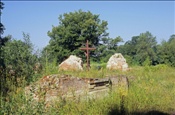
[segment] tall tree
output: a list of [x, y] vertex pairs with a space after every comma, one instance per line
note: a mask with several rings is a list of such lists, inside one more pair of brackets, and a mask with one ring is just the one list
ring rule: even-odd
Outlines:
[[[71, 54], [75, 54], [79, 56], [81, 56], [85, 54], [79, 49], [88, 39], [91, 46], [98, 46], [101, 39], [106, 37], [109, 34], [106, 32], [107, 28], [107, 22], [99, 19], [99, 15], [93, 14], [89, 11], [87, 12], [81, 11], [83, 10], [79, 10], [77, 11], [68, 13], [64, 13], [64, 14], [59, 16], [59, 25], [57, 26], [53, 26], [52, 31], [50, 31], [48, 32], [48, 36], [51, 38], [49, 42], [49, 45], [44, 49], [51, 57], [49, 58], [57, 58], [57, 61], [60, 62], [64, 60], [65, 58]], [[92, 55], [92, 54], [93, 53], [89, 54]]]
[[174, 62], [175, 58], [175, 34], [171, 35], [168, 41], [163, 40], [161, 44], [161, 45], [158, 46], [158, 50], [157, 52], [158, 58], [158, 62], [161, 64], [165, 64], [175, 67], [175, 60]]
[[144, 61], [150, 61], [150, 64], [156, 64], [156, 58], [157, 60], [156, 54], [155, 52], [157, 43], [156, 41], [156, 37], [152, 37], [154, 36], [149, 32], [144, 32], [146, 33], [142, 33], [138, 36], [133, 36], [131, 41], [127, 41], [124, 45], [125, 46], [119, 47], [120, 51], [124, 51], [122, 53], [125, 55], [132, 57], [129, 59], [132, 59], [133, 63], [141, 65], [145, 64], [144, 63]]
[[[0, 34], [2, 35], [5, 28], [4, 27], [2, 23], [0, 21]], [[0, 17], [2, 13], [1, 9], [2, 11], [4, 7], [4, 3], [0, 1]], [[1, 36], [0, 38], [1, 40]]]
[[[1, 68], [0, 72], [1, 74], [1, 69], [2, 71], [5, 67], [4, 60], [4, 56], [3, 53], [4, 55], [2, 48], [9, 39], [10, 39], [9, 36], [3, 37], [2, 36], [3, 32], [4, 34], [4, 29], [5, 29], [3, 24], [0, 22], [0, 70]], [[1, 16], [3, 8], [4, 8], [4, 3], [0, 1], [0, 16]]]

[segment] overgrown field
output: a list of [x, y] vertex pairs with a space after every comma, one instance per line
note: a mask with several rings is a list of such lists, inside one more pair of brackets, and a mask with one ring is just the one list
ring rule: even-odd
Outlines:
[[115, 71], [111, 71], [104, 69], [97, 70], [95, 66], [92, 65], [92, 69], [90, 71], [78, 72], [58, 72], [57, 67], [49, 66], [44, 72], [41, 76], [52, 74], [70, 74], [75, 76], [84, 77], [97, 77], [95, 78], [104, 77], [107, 75], [124, 75], [128, 77], [130, 83], [129, 86], [129, 91], [126, 93], [119, 89], [117, 89], [108, 96], [102, 99], [93, 99], [86, 101], [81, 102], [71, 101], [61, 101], [56, 103], [51, 107], [45, 108], [44, 102], [36, 103], [37, 104], [32, 104], [30, 99], [26, 101], [26, 97], [24, 96], [23, 87], [25, 84], [18, 88], [14, 91], [10, 92], [7, 97], [1, 97], [1, 103], [0, 114], [12, 114], [17, 115], [24, 114], [33, 115], [31, 114], [54, 115], [104, 115], [131, 114], [135, 115], [150, 114], [156, 115], [163, 114], [171, 114], [175, 113], [175, 68], [172, 68], [165, 65], [150, 66], [142, 67], [132, 67], [130, 71], [125, 72]]

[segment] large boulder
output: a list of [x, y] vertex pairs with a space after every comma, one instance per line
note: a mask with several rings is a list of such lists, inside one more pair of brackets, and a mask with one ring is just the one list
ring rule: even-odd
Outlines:
[[114, 53], [116, 54], [112, 55], [107, 63], [107, 69], [112, 70], [120, 70], [124, 71], [128, 70], [128, 64], [126, 63], [126, 59], [123, 57], [121, 53]]
[[59, 66], [59, 70], [83, 70], [83, 64], [82, 59], [74, 55], [70, 55], [69, 58], [62, 62]]

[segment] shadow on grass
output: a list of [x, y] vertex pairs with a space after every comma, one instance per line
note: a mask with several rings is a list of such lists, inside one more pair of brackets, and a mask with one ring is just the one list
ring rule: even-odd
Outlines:
[[149, 110], [146, 112], [130, 112], [130, 114], [127, 110], [127, 109], [124, 108], [124, 100], [125, 99], [121, 100], [120, 110], [116, 109], [117, 107], [118, 109], [117, 105], [114, 110], [114, 108], [107, 114], [110, 115], [169, 115], [171, 114], [165, 113], [160, 111], [152, 110], [149, 111]]
[[123, 109], [119, 110], [115, 109], [113, 109], [107, 114], [110, 115], [170, 115], [170, 114], [159, 111], [153, 110], [146, 112], [133, 112], [129, 113], [128, 111]]
[[[131, 112], [127, 112], [129, 111], [124, 107], [124, 102], [125, 104], [124, 100], [125, 100], [123, 96], [122, 95], [120, 103], [120, 107], [117, 106], [117, 105], [112, 109], [110, 110], [112, 111], [109, 111], [108, 115], [173, 115], [175, 114], [170, 114], [155, 110], [149, 110], [142, 112], [138, 111], [140, 112], [136, 111], [135, 113], [135, 111]], [[119, 110], [115, 108], [120, 108], [120, 110]]]
[[140, 112], [135, 112], [131, 114], [135, 115], [170, 115], [170, 114], [158, 111], [153, 110], [148, 112], [142, 112], [144, 113]]

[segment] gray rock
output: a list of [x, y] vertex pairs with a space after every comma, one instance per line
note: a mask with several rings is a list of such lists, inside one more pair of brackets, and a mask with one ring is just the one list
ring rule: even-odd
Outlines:
[[69, 58], [62, 62], [59, 66], [59, 70], [83, 70], [83, 64], [82, 59], [74, 55], [70, 55]]
[[124, 71], [128, 70], [128, 64], [126, 63], [126, 59], [123, 57], [121, 53], [115, 53], [115, 54], [111, 56], [107, 63], [107, 69], [112, 70], [120, 70]]

